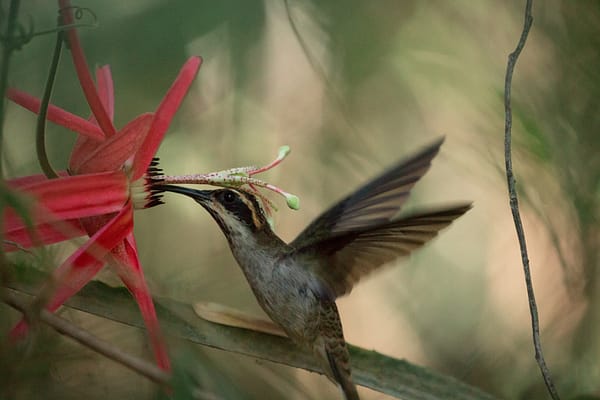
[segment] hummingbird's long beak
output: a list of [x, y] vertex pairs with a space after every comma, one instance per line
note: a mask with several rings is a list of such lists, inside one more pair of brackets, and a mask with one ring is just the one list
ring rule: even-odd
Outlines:
[[199, 190], [173, 185], [153, 185], [152, 189], [159, 191], [178, 193], [190, 197], [203, 206], [207, 204], [210, 198], [211, 190]]

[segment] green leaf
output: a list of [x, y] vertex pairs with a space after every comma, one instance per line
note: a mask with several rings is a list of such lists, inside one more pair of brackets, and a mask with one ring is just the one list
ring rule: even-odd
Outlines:
[[[321, 373], [319, 368], [311, 355], [294, 345], [289, 339], [258, 332], [213, 323], [197, 317], [191, 305], [164, 298], [157, 298], [155, 302], [157, 313], [163, 329], [171, 335], [194, 343], [244, 355]], [[450, 377], [413, 364], [358, 347], [349, 345], [354, 377], [357, 384], [406, 400], [438, 400], [442, 399], [465, 400], [482, 400], [495, 398], [481, 390]], [[113, 288], [99, 282], [93, 281], [67, 302], [66, 306], [117, 322], [144, 329], [144, 325], [140, 313], [126, 288]], [[10, 288], [17, 290], [22, 295], [35, 293], [32, 286], [14, 285]]]

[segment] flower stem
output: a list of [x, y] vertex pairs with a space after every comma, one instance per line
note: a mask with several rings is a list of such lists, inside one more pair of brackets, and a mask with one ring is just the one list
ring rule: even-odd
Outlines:
[[[46, 120], [48, 108], [58, 68], [64, 37], [64, 33], [58, 29], [57, 34], [53, 57], [50, 67], [49, 73], [37, 120], [36, 137], [36, 150], [39, 163], [44, 173], [50, 180], [58, 177], [57, 173], [52, 167], [49, 161], [47, 154], [45, 142]], [[59, 16], [59, 27], [61, 23]]]
[[11, 53], [16, 47], [12, 41], [14, 32], [17, 26], [17, 19], [20, 2], [19, 0], [11, 0], [7, 17], [6, 25], [6, 29], [3, 33], [4, 38], [0, 68], [0, 178], [3, 178], [2, 153], [3, 155], [3, 132], [5, 108], [5, 94], [7, 86], [9, 64]]
[[[4, 148], [3, 144], [5, 108], [5, 94], [7, 86], [10, 55], [16, 47], [12, 41], [14, 32], [17, 26], [17, 19], [20, 2], [19, 0], [11, 0], [7, 17], [6, 30], [3, 32], [4, 36], [4, 40], [2, 48], [2, 56], [0, 59], [0, 193], [8, 190], [4, 183], [3, 162], [2, 156]], [[4, 285], [9, 279], [9, 274], [6, 268], [6, 257], [4, 251], [0, 251], [0, 280]], [[0, 202], [0, 226], [4, 226], [4, 202]], [[4, 242], [4, 235], [2, 230], [0, 230], [0, 243]]]

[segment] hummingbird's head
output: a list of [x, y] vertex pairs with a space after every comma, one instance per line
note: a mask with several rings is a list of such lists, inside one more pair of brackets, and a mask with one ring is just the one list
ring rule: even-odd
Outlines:
[[172, 185], [155, 185], [155, 189], [162, 191], [167, 191], [182, 194], [192, 198], [210, 213], [213, 218], [218, 224], [230, 242], [240, 239], [244, 240], [250, 236], [266, 230], [270, 231], [269, 224], [262, 206], [257, 198], [252, 194], [244, 191], [227, 188], [214, 190], [199, 190]]

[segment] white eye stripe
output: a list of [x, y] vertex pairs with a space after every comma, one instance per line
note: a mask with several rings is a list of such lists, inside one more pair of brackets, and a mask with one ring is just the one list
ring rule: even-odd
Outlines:
[[[226, 192], [216, 196], [212, 202], [213, 203], [213, 207], [217, 213], [229, 217], [227, 218], [230, 222], [226, 225], [230, 225], [234, 221], [239, 221], [243, 219], [245, 224], [252, 224], [252, 229], [263, 229], [266, 218], [262, 217], [263, 211], [258, 202], [251, 193], [232, 189], [225, 189]], [[237, 197], [231, 201], [225, 200], [225, 195], [233, 195]], [[247, 210], [246, 212], [240, 208], [245, 206]], [[236, 207], [235, 203], [238, 201], [243, 204], [238, 203]]]

